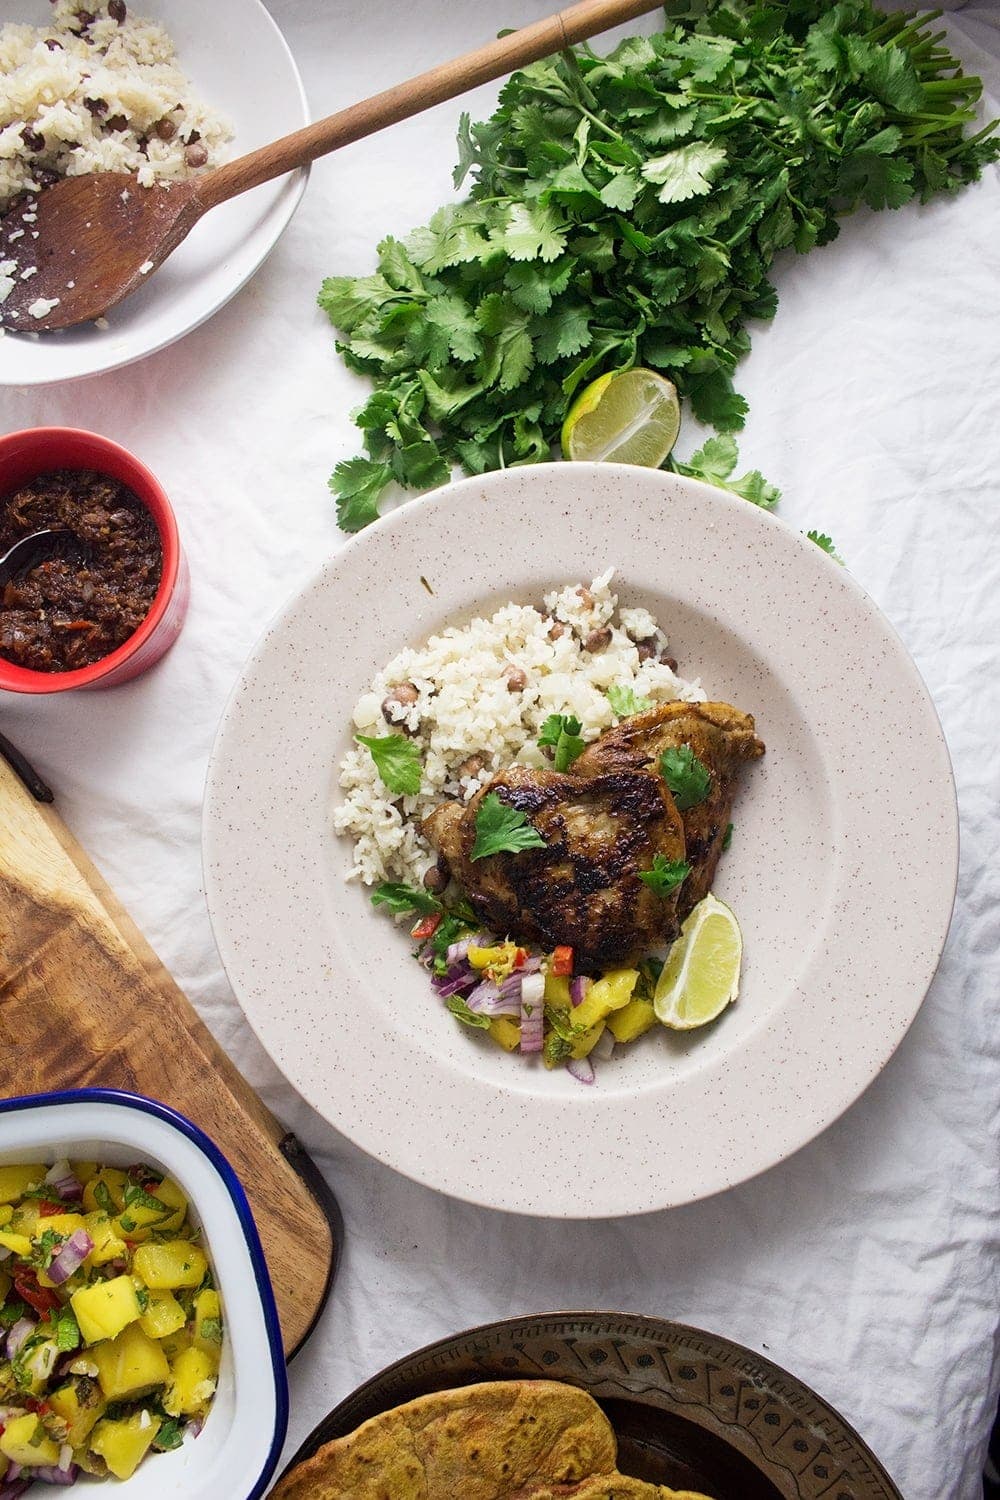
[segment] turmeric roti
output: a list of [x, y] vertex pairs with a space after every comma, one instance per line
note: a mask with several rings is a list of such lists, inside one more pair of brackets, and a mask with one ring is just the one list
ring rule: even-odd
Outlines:
[[636, 1500], [707, 1500], [703, 1497], [631, 1479], [616, 1473], [617, 1443], [604, 1412], [585, 1391], [557, 1381], [497, 1381], [426, 1395], [370, 1419], [354, 1432], [329, 1443], [283, 1478], [273, 1492], [272, 1500], [450, 1500]]

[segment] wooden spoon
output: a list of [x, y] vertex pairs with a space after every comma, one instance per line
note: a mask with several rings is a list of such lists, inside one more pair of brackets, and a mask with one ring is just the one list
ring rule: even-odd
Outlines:
[[200, 177], [166, 186], [140, 187], [129, 173], [102, 173], [70, 177], [21, 202], [0, 221], [0, 276], [0, 295], [8, 291], [0, 305], [0, 326], [12, 331], [35, 332], [66, 328], [102, 315], [141, 286], [184, 239], [203, 214], [220, 203], [354, 141], [613, 26], [659, 8], [663, 0], [583, 0], [551, 17], [530, 25], [291, 134]]

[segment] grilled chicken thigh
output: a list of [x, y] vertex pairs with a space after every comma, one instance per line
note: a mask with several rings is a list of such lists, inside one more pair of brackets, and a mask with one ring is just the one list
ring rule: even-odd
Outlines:
[[572, 773], [579, 777], [599, 777], [631, 770], [658, 771], [663, 751], [688, 746], [710, 774], [711, 780], [706, 799], [681, 812], [685, 837], [686, 859], [692, 870], [680, 890], [678, 912], [682, 920], [710, 890], [722, 848], [741, 764], [762, 756], [765, 745], [756, 737], [753, 717], [725, 703], [691, 703], [675, 701], [627, 718], [593, 742], [573, 764]]
[[[624, 965], [673, 938], [677, 927], [677, 891], [663, 899], [638, 877], [649, 870], [657, 853], [673, 861], [685, 858], [685, 841], [680, 815], [660, 776], [628, 767], [587, 778], [515, 765], [498, 774], [464, 807], [455, 802], [443, 804], [424, 820], [423, 832], [446, 860], [480, 918], [491, 930], [550, 948], [564, 943], [573, 946], [577, 970]], [[545, 841], [545, 847], [492, 855], [473, 862], [470, 857], [476, 838], [476, 814], [483, 797], [491, 792], [524, 815]]]

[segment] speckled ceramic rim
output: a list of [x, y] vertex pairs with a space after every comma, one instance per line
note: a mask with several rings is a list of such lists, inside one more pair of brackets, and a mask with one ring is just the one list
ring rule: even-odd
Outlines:
[[[957, 873], [957, 813], [948, 752], [927, 690], [894, 632], [850, 574], [777, 519], [731, 495], [677, 476], [609, 465], [552, 464], [462, 481], [395, 512], [342, 550], [271, 624], [251, 657], [224, 714], [208, 775], [204, 846], [206, 894], [222, 958], [250, 1022], [278, 1065], [317, 1111], [362, 1147], [412, 1178], [485, 1206], [542, 1215], [586, 1218], [639, 1213], [695, 1200], [740, 1182], [786, 1158], [837, 1118], [880, 1072], [914, 1018], [934, 972], [948, 930]], [[338, 760], [350, 741], [350, 711], [372, 675], [403, 647], [512, 597], [527, 604], [558, 584], [592, 577], [614, 562], [623, 600], [656, 608], [684, 675], [702, 674], [708, 691], [755, 713], [769, 753], [748, 772], [733, 815], [737, 831], [714, 888], [737, 912], [746, 940], [741, 998], [715, 1026], [682, 1038], [657, 1030], [602, 1070], [592, 1089], [492, 1049], [435, 1006], [406, 939], [372, 909], [363, 891], [344, 882], [348, 853], [330, 829]]]

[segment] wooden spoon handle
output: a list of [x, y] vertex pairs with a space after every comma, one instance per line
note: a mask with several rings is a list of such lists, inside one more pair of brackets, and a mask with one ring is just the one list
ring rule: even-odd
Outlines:
[[548, 18], [529, 25], [301, 129], [196, 179], [194, 196], [203, 211], [334, 150], [567, 47], [621, 23], [660, 8], [663, 0], [583, 0]]

